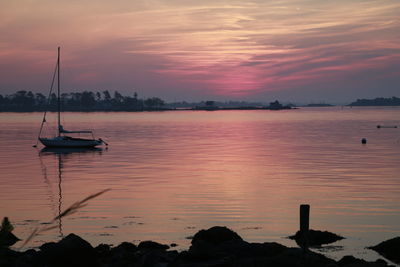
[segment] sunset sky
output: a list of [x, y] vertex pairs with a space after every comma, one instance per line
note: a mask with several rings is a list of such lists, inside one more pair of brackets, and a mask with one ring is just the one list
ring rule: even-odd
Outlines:
[[344, 103], [360, 98], [366, 98], [400, 96], [400, 1], [396, 0], [340, 0], [334, 1], [312, 0], [284, 0], [280, 1], [254, 0], [245, 1], [141, 0], [1, 0], [0, 8], [0, 94], [9, 94], [19, 90], [29, 90], [46, 93], [49, 88], [51, 75], [55, 65], [57, 45], [62, 47], [62, 83], [64, 92], [88, 90], [98, 91], [117, 90], [126, 95], [132, 95], [136, 90], [140, 97], [158, 96], [168, 101], [195, 100], [227, 100], [268, 101], [278, 99], [283, 101]]

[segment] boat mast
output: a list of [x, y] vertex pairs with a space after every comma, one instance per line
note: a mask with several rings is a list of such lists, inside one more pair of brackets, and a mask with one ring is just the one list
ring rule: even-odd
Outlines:
[[58, 78], [57, 76], [58, 86], [58, 136], [62, 135], [60, 133], [61, 117], [60, 118], [61, 106], [60, 89], [60, 47], [58, 47], [58, 53], [57, 66], [57, 70]]

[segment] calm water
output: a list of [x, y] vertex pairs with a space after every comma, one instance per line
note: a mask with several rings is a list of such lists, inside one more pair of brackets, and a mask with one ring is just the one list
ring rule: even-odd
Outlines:
[[[363, 248], [398, 235], [400, 229], [400, 129], [377, 129], [375, 125], [399, 125], [400, 108], [332, 108], [310, 109], [305, 108], [290, 111], [252, 111], [108, 113], [66, 113], [64, 117], [66, 129], [96, 129], [96, 133], [111, 144], [108, 149], [60, 154], [33, 148], [42, 114], [38, 113], [0, 113], [0, 216], [9, 216], [15, 227], [15, 234], [21, 238], [26, 238], [34, 227], [49, 220], [74, 202], [105, 188], [113, 188], [109, 192], [93, 200], [76, 214], [63, 218], [58, 228], [38, 236], [30, 245], [34, 247], [72, 232], [78, 233], [94, 245], [101, 243], [118, 243], [124, 241], [154, 240], [164, 243], [177, 243], [180, 249], [186, 249], [190, 243], [189, 237], [199, 230], [216, 225], [225, 225], [236, 231], [246, 240], [260, 242], [275, 241], [294, 247], [294, 242], [284, 238], [298, 230], [298, 208], [301, 203], [311, 204], [311, 225], [313, 229], [328, 230], [348, 237], [343, 241], [335, 243], [336, 247], [323, 253], [336, 258], [349, 254], [368, 259], [375, 259], [378, 255]], [[359, 144], [362, 137], [368, 138], [368, 145]]]

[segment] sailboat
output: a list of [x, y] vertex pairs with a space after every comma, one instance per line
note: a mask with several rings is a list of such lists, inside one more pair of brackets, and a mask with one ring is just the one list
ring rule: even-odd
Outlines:
[[[58, 47], [58, 53], [56, 69], [53, 76], [53, 80], [50, 92], [51, 93], [55, 79], [55, 75], [57, 72], [57, 135], [53, 137], [41, 137], [43, 126], [46, 121], [46, 117], [47, 111], [45, 111], [39, 133], [38, 139], [43, 145], [47, 147], [58, 148], [90, 148], [98, 146], [103, 144], [108, 145], [107, 143], [100, 138], [95, 139], [93, 132], [89, 130], [71, 131], [65, 130], [61, 124], [61, 108], [60, 85], [60, 47]], [[72, 137], [67, 134], [87, 134], [92, 135], [88, 138]]]

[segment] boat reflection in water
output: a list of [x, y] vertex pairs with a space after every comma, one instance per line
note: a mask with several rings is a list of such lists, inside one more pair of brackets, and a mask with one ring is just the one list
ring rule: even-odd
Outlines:
[[[63, 172], [65, 162], [77, 156], [82, 157], [82, 156], [97, 155], [102, 155], [103, 151], [107, 151], [107, 149], [103, 150], [102, 148], [59, 148], [45, 147], [39, 151], [39, 158], [43, 175], [44, 177], [44, 181], [48, 188], [51, 202], [55, 217], [60, 215], [63, 210], [62, 206], [63, 198], [62, 184]], [[56, 159], [57, 163], [57, 175], [56, 175], [58, 182], [58, 201], [55, 200], [55, 195], [52, 190], [52, 185], [48, 176], [48, 170], [47, 166], [45, 159], [48, 158]], [[58, 217], [58, 227], [59, 237], [63, 237], [62, 217]]]

